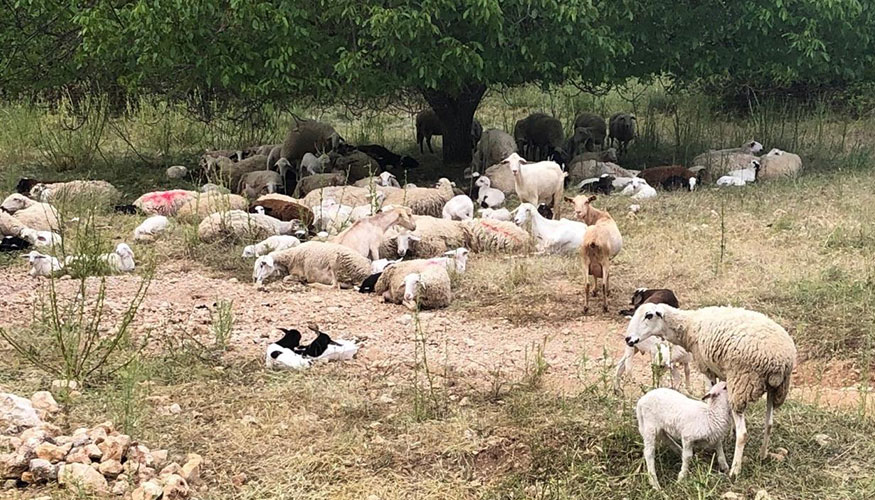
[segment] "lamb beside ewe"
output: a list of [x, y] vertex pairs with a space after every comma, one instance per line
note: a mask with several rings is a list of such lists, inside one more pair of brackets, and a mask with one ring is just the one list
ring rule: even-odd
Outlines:
[[[415, 298], [427, 299], [419, 304], [422, 308], [437, 307], [446, 307], [451, 300], [450, 282], [445, 259], [428, 259], [404, 261], [387, 267], [379, 277], [373, 291], [381, 295], [385, 301], [400, 304], [415, 308]], [[416, 294], [414, 286], [417, 281], [413, 279], [409, 280], [411, 290], [410, 299], [406, 299], [408, 288], [408, 275], [420, 274], [418, 281], [428, 283], [429, 290], [424, 293]], [[424, 282], [422, 275], [425, 274]]]
[[[0, 210], [7, 212], [22, 226], [41, 231], [57, 231], [60, 227], [58, 211], [51, 204], [38, 202], [17, 193], [12, 193], [0, 205]], [[12, 234], [14, 237], [18, 234]]]
[[349, 288], [360, 283], [371, 274], [370, 261], [349, 248], [339, 244], [313, 241], [309, 241], [298, 246], [259, 257], [254, 264], [253, 280], [258, 284], [262, 284], [268, 277], [288, 275], [304, 283], [329, 286], [335, 288]]
[[301, 244], [297, 237], [286, 235], [274, 235], [254, 245], [249, 245], [244, 248], [242, 255], [243, 258], [259, 257], [273, 252], [295, 247]]
[[111, 204], [120, 198], [120, 193], [113, 185], [108, 182], [100, 180], [75, 180], [67, 182], [58, 182], [47, 184], [37, 184], [32, 187], [30, 193], [31, 197], [44, 203], [73, 201], [78, 200], [87, 202]]
[[802, 170], [802, 160], [798, 155], [777, 149], [773, 149], [760, 158], [760, 167], [757, 177], [758, 180], [769, 180], [786, 177], [794, 177]]
[[682, 310], [663, 304], [644, 304], [636, 312], [627, 329], [626, 343], [631, 347], [654, 335], [682, 347], [691, 353], [699, 370], [714, 383], [718, 377], [727, 382], [732, 413], [736, 431], [736, 444], [730, 476], [740, 475], [745, 444], [748, 439], [744, 415], [747, 405], [759, 399], [763, 393], [767, 394], [764, 436], [760, 457], [767, 455], [774, 410], [782, 405], [789, 393], [791, 376], [796, 360], [796, 348], [792, 339], [782, 327], [761, 313], [740, 308], [722, 307], [708, 307], [696, 310]]

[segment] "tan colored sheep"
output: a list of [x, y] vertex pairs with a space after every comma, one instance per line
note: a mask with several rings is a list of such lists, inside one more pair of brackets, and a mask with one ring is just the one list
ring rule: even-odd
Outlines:
[[231, 194], [224, 194], [216, 192], [200, 193], [186, 202], [177, 210], [176, 215], [179, 219], [192, 221], [201, 219], [206, 216], [214, 213], [232, 210], [241, 210], [246, 211], [249, 205], [248, 201], [242, 196]]
[[89, 202], [111, 204], [117, 201], [121, 197], [119, 192], [111, 183], [100, 180], [74, 180], [74, 181], [45, 184], [37, 184], [32, 188], [30, 193], [32, 197], [46, 203], [53, 202], [64, 202], [81, 200]]
[[512, 222], [492, 219], [475, 219], [463, 222], [467, 232], [467, 247], [473, 252], [523, 253], [529, 249], [531, 245], [529, 234]]
[[300, 226], [292, 222], [283, 222], [269, 216], [258, 214], [252, 214], [239, 210], [213, 213], [202, 220], [198, 227], [198, 235], [201, 241], [208, 243], [225, 239], [240, 240], [262, 240], [274, 235], [291, 234]]
[[17, 219], [13, 216], [3, 211], [0, 211], [0, 236], [19, 236], [21, 230], [26, 227]]
[[191, 200], [199, 196], [198, 192], [194, 191], [178, 189], [180, 190], [158, 191], [146, 193], [133, 202], [133, 205], [148, 215], [155, 215], [174, 216], [181, 207]]
[[603, 279], [603, 291], [602, 295], [603, 311], [608, 312], [607, 299], [609, 294], [610, 266], [611, 260], [622, 250], [622, 237], [615, 221], [607, 211], [597, 209], [591, 206], [591, 202], [595, 200], [596, 196], [587, 197], [582, 195], [570, 200], [574, 205], [576, 217], [588, 225], [580, 250], [582, 265], [586, 279], [584, 314], [589, 311], [590, 283], [589, 276], [592, 276], [596, 294], [598, 290], [598, 278]]
[[23, 195], [17, 193], [13, 193], [4, 200], [0, 208], [11, 214], [22, 225], [29, 228], [41, 231], [57, 231], [60, 226], [58, 212], [53, 206], [47, 203], [37, 202]]
[[757, 174], [757, 180], [769, 180], [787, 177], [794, 177], [802, 170], [802, 162], [801, 157], [793, 153], [786, 152], [778, 149], [774, 149], [760, 158], [760, 168]]
[[363, 205], [369, 204], [371, 192], [366, 188], [350, 186], [331, 186], [312, 191], [302, 198], [301, 203], [305, 206], [312, 207], [321, 205], [323, 200], [333, 199], [339, 204], [353, 207]]
[[260, 283], [259, 266], [264, 268], [261, 272], [265, 277], [276, 274], [288, 275], [305, 283], [328, 285], [336, 288], [340, 287], [349, 288], [360, 283], [371, 274], [371, 265], [369, 260], [347, 247], [333, 243], [310, 241], [296, 247], [276, 252], [260, 257], [256, 264], [256, 281]]
[[384, 205], [402, 205], [411, 208], [413, 214], [420, 215], [428, 215], [434, 217], [442, 217], [443, 206], [455, 195], [452, 184], [447, 178], [441, 178], [438, 182], [436, 188], [421, 188], [417, 187], [404, 189], [392, 189], [382, 188], [387, 194], [383, 202]]
[[442, 259], [415, 259], [400, 262], [389, 266], [385, 268], [374, 286], [374, 292], [382, 297], [387, 302], [400, 304], [404, 301], [405, 287], [405, 277], [411, 274], [420, 273], [427, 268], [431, 266], [441, 268], [446, 272], [447, 263]]

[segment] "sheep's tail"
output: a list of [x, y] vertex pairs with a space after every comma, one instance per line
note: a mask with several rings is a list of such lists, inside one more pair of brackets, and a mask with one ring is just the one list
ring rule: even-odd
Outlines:
[[595, 242], [591, 242], [583, 246], [582, 251], [585, 254], [583, 262], [588, 263], [588, 271], [589, 275], [599, 278], [603, 276], [603, 264], [609, 260], [609, 256], [607, 251], [604, 247], [600, 246]]
[[792, 367], [784, 372], [770, 374], [766, 379], [767, 387], [767, 397], [772, 399], [775, 408], [780, 407], [784, 402], [789, 394], [790, 388]]

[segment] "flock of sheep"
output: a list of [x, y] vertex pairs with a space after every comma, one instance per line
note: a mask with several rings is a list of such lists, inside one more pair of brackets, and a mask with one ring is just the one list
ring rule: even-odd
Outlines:
[[[182, 189], [145, 193], [130, 205], [115, 205], [116, 210], [149, 215], [133, 232], [135, 242], [157, 239], [175, 220], [198, 222], [198, 238], [207, 243], [226, 239], [260, 241], [244, 248], [242, 258], [254, 258], [253, 279], [260, 287], [270, 279], [286, 277], [315, 286], [356, 289], [414, 309], [443, 308], [452, 303], [452, 273], [465, 273], [469, 253], [486, 251], [516, 254], [531, 252], [579, 256], [586, 278], [583, 302], [588, 313], [590, 295], [601, 295], [603, 310], [607, 312], [612, 260], [622, 249], [623, 239], [612, 214], [593, 206], [596, 194], [609, 195], [616, 189], [638, 201], [656, 196], [657, 190], [690, 189], [709, 184], [739, 186], [750, 182], [795, 175], [802, 168], [799, 156], [776, 149], [757, 157], [763, 146], [753, 140], [735, 149], [710, 151], [697, 157], [689, 168], [675, 165], [632, 171], [615, 164], [617, 151], [604, 146], [617, 144], [621, 155], [635, 138], [636, 117], [618, 112], [609, 121], [585, 112], [576, 118], [572, 134], [566, 138], [559, 120], [537, 112], [517, 122], [512, 135], [500, 130], [471, 127], [476, 146], [470, 173], [473, 188], [468, 194], [443, 177], [434, 187], [400, 186], [397, 173], [418, 166], [418, 161], [378, 145], [349, 146], [331, 125], [311, 120], [296, 120], [283, 144], [258, 146], [245, 151], [211, 151], [201, 157], [199, 174], [214, 181], [195, 191]], [[784, 329], [760, 313], [734, 308], [681, 309], [672, 291], [639, 289], [634, 293], [624, 355], [617, 365], [616, 387], [636, 351], [650, 354], [653, 363], [671, 369], [674, 387], [679, 366], [685, 367], [687, 386], [692, 362], [713, 384], [703, 404], [668, 388], [651, 391], [639, 400], [636, 411], [651, 483], [658, 488], [653, 462], [654, 447], [660, 436], [668, 435], [682, 452], [683, 463], [679, 478], [686, 475], [694, 444], [715, 448], [720, 469], [727, 469], [722, 443], [733, 421], [736, 431], [736, 445], [730, 474], [738, 476], [747, 435], [744, 413], [747, 404], [767, 395], [765, 432], [761, 454], [766, 456], [773, 411], [786, 399], [795, 358], [795, 345]], [[61, 243], [59, 216], [52, 200], [88, 195], [114, 202], [120, 197], [114, 187], [104, 181], [42, 182], [22, 178], [17, 192], [3, 200], [0, 221], [4, 249], [24, 249], [32, 245], [51, 252], [28, 252], [32, 276], [50, 276], [72, 271], [79, 257], [58, 258], [50, 253]], [[299, 359], [310, 346], [299, 346], [300, 335], [288, 334], [268, 349], [268, 366], [306, 367], [326, 351], [343, 359], [353, 351], [328, 338], [318, 355]], [[135, 268], [133, 251], [121, 242], [113, 253], [99, 257], [110, 273], [130, 272]], [[431, 149], [431, 137], [442, 133], [434, 112], [425, 111], [416, 118], [417, 142]], [[191, 175], [185, 166], [173, 166], [166, 171], [170, 179]], [[560, 218], [566, 201], [572, 204], [576, 220]], [[584, 194], [565, 197], [571, 183]], [[512, 195], [520, 202], [512, 211], [505, 205]]]

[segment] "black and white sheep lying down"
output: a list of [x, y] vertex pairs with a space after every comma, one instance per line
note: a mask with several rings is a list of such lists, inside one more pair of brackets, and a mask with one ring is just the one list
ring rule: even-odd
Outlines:
[[265, 362], [267, 368], [301, 370], [307, 369], [314, 363], [322, 361], [330, 361], [334, 360], [341, 361], [352, 359], [359, 349], [359, 345], [353, 341], [339, 339], [335, 341], [327, 334], [318, 330], [318, 326], [310, 325], [310, 329], [317, 333], [317, 337], [309, 344], [301, 345], [301, 334], [298, 330], [279, 328], [285, 333], [282, 338], [268, 346], [266, 351]]

